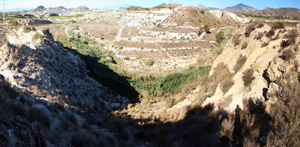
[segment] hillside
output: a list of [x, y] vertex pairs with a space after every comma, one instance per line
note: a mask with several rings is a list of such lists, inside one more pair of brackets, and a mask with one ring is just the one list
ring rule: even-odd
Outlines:
[[174, 8], [179, 6], [183, 6], [180, 4], [175, 4], [177, 3], [171, 4], [161, 3], [163, 4], [158, 5], [152, 8], [158, 9], [156, 8]]
[[[251, 22], [236, 30], [233, 37], [226, 45], [221, 55], [215, 61], [210, 72], [209, 76], [201, 78], [182, 88], [178, 94], [157, 99], [149, 104], [146, 100], [133, 107], [130, 107], [122, 112], [135, 119], [153, 119], [159, 122], [172, 122], [174, 126], [184, 124], [189, 122], [193, 124], [197, 123], [201, 126], [185, 126], [186, 130], [177, 130], [181, 133], [189, 133], [196, 128], [202, 131], [201, 133], [192, 135], [198, 136], [192, 139], [194, 145], [200, 143], [206, 143], [210, 146], [221, 145], [214, 142], [220, 139], [222, 145], [225, 138], [229, 140], [233, 139], [230, 144], [242, 144], [246, 144], [250, 146], [263, 145], [272, 146], [275, 144], [285, 145], [283, 144], [297, 144], [297, 141], [287, 143], [282, 140], [295, 137], [290, 135], [281, 138], [276, 135], [282, 135], [288, 131], [295, 135], [295, 132], [289, 127], [285, 127], [281, 133], [280, 129], [285, 125], [281, 118], [288, 113], [295, 113], [299, 107], [298, 105], [293, 108], [289, 108], [293, 103], [284, 103], [292, 101], [299, 104], [299, 100], [296, 93], [289, 93], [300, 87], [294, 85], [299, 83], [299, 70], [298, 66], [299, 62], [298, 58], [299, 54], [299, 29], [286, 26], [282, 23]], [[224, 138], [212, 137], [209, 143], [195, 138], [208, 134], [212, 135], [217, 132]], [[299, 114], [291, 114], [288, 123], [294, 127], [299, 127], [294, 120]], [[209, 130], [202, 130], [202, 125], [208, 125], [212, 128]], [[184, 140], [183, 144], [187, 145], [188, 140]], [[258, 141], [263, 138], [268, 138], [268, 140]], [[248, 131], [249, 133], [242, 132], [241, 129]], [[276, 122], [278, 126], [272, 124]], [[234, 133], [239, 131], [239, 135]]]
[[[286, 21], [247, 17], [235, 12], [220, 10], [206, 10], [195, 7], [174, 6], [174, 8], [152, 8], [132, 7], [128, 10], [116, 10], [98, 11], [76, 15], [51, 17], [51, 23], [31, 27], [26, 20], [14, 20], [25, 25], [12, 24], [6, 29], [4, 41], [0, 49], [0, 146], [102, 146], [107, 147], [130, 146], [205, 146], [209, 147], [224, 146], [268, 146], [297, 146], [299, 142], [300, 77], [299, 63], [300, 59], [300, 28], [296, 27], [297, 21], [293, 20]], [[247, 6], [240, 4], [237, 11], [253, 10]], [[75, 11], [90, 11], [88, 7], [82, 6]], [[56, 9], [66, 11], [62, 6], [45, 10]], [[36, 19], [31, 22], [46, 21]], [[161, 6], [167, 7], [167, 3]]]
[[[109, 94], [109, 91], [104, 87], [87, 75], [85, 64], [79, 57], [70, 52], [65, 51], [61, 43], [54, 40], [52, 34], [50, 34], [48, 30], [30, 31], [25, 33], [22, 28], [12, 33], [7, 33], [7, 41], [11, 44], [1, 47], [1, 72], [11, 84], [13, 88], [19, 91], [28, 91], [32, 93], [32, 97], [49, 101], [63, 103], [70, 106], [77, 106], [94, 110], [99, 111], [112, 110], [111, 104], [118, 105], [125, 103], [126, 99], [116, 95]], [[89, 91], [97, 91], [97, 93], [91, 92]]]
[[227, 11], [217, 10], [203, 10], [199, 8], [193, 7], [176, 7], [173, 12], [171, 16], [169, 16], [165, 21], [164, 19], [163, 25], [174, 26], [178, 25], [179, 26], [202, 26], [205, 24], [207, 24], [212, 27], [218, 27], [232, 25], [237, 25], [237, 24], [242, 22], [243, 23], [248, 21], [241, 17], [240, 17], [233, 13]]

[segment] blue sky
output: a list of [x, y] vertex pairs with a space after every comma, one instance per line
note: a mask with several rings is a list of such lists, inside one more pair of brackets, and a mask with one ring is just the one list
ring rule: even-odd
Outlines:
[[[69, 8], [77, 7], [80, 5], [85, 5], [91, 8], [95, 8], [108, 6], [115, 5], [132, 5], [146, 7], [152, 7], [162, 3], [177, 3], [181, 4], [185, 6], [196, 6], [202, 4], [208, 7], [212, 7], [223, 8], [241, 3], [254, 7], [258, 9], [262, 9], [266, 7], [274, 8], [283, 7], [294, 7], [300, 9], [300, 0], [243, 0], [239, 1], [229, 0], [5, 0], [6, 9], [18, 8], [22, 7], [23, 8], [34, 8], [40, 5], [47, 7], [52, 7], [63, 6]], [[3, 10], [2, 4], [2, 0], [1, 1], [0, 10]]]

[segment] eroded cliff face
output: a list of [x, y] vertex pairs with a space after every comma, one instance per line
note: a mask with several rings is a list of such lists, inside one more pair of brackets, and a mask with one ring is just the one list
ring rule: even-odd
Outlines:
[[[232, 80], [231, 84], [228, 84], [220, 82], [213, 96], [207, 97], [203, 105], [211, 103], [217, 105], [221, 108], [231, 111], [235, 110], [236, 106], [243, 108], [243, 101], [247, 101], [249, 99], [257, 100], [269, 103], [276, 101], [275, 93], [278, 93], [280, 89], [275, 81], [290, 73], [298, 72], [299, 54], [298, 47], [299, 49], [299, 29], [294, 27], [285, 26], [281, 23], [271, 23], [253, 22], [238, 29], [232, 38], [227, 44], [222, 53], [214, 62], [210, 75], [217, 74], [225, 74], [216, 69], [222, 62], [230, 71], [233, 76], [225, 77]], [[225, 86], [229, 86], [228, 91], [221, 90]], [[228, 101], [226, 105], [224, 105], [223, 101]]]
[[25, 34], [22, 29], [21, 29], [13, 33], [7, 35], [7, 41], [10, 42], [0, 48], [1, 60], [0, 73], [9, 81], [14, 89], [18, 91], [27, 91], [35, 98], [45, 100], [51, 102], [57, 102], [62, 103], [68, 106], [78, 106], [82, 108], [86, 108], [98, 111], [109, 111], [126, 103], [127, 99], [111, 92], [93, 79], [87, 75], [85, 65], [78, 55], [65, 50], [60, 42], [54, 41], [52, 34], [50, 34], [48, 30], [31, 31]]

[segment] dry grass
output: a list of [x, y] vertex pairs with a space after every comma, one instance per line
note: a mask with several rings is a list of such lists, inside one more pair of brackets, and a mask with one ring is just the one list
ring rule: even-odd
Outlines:
[[220, 87], [220, 88], [224, 94], [228, 92], [228, 91], [234, 84], [234, 80], [233, 79], [229, 77], [230, 78], [227, 78], [221, 82]]
[[244, 32], [245, 37], [249, 37], [251, 33], [251, 32], [255, 30], [255, 23], [251, 23], [246, 27], [245, 34]]
[[237, 34], [232, 37], [232, 42], [234, 46], [236, 46], [240, 44], [240, 36]]

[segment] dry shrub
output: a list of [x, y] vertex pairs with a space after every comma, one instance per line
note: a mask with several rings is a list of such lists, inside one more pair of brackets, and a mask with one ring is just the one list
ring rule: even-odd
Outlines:
[[233, 66], [234, 73], [237, 73], [244, 65], [247, 59], [246, 56], [240, 55], [234, 67]]
[[283, 48], [285, 48], [289, 46], [289, 44], [288, 40], [282, 40], [280, 46]]
[[220, 88], [224, 94], [228, 92], [228, 91], [234, 84], [234, 80], [232, 78], [228, 78], [224, 80], [223, 80], [220, 85]]
[[254, 74], [254, 70], [251, 68], [246, 70], [243, 72], [242, 80], [243, 78], [244, 86], [246, 87], [250, 87], [252, 83], [252, 81], [256, 78], [252, 75]]
[[248, 44], [249, 43], [245, 42], [242, 44], [242, 48], [240, 49], [246, 49], [248, 45]]
[[299, 50], [298, 46], [295, 46], [294, 49], [295, 52], [298, 52]]
[[285, 27], [284, 23], [280, 22], [276, 22], [271, 24], [272, 29], [276, 30], [279, 29], [283, 29]]
[[[246, 147], [252, 147], [259, 146], [257, 142], [258, 139], [260, 134], [260, 124], [256, 123], [256, 116], [255, 114], [251, 115], [249, 111], [242, 111], [240, 112], [241, 120], [242, 125], [243, 123], [242, 131], [242, 135], [244, 139], [243, 140], [243, 145]], [[244, 118], [241, 117], [244, 116]]]
[[233, 75], [233, 73], [231, 73], [228, 67], [222, 62], [218, 64], [216, 68], [213, 69], [215, 70], [212, 75], [208, 77], [208, 76], [203, 77], [200, 82], [202, 86], [201, 90], [199, 93], [198, 98], [199, 102], [204, 101], [206, 97], [212, 96], [214, 94], [217, 87], [219, 83], [221, 83], [226, 79], [230, 78], [231, 79]]
[[44, 111], [40, 109], [35, 108], [31, 108], [29, 112], [29, 120], [33, 122], [33, 121], [37, 121], [43, 126], [49, 128], [50, 124], [50, 119], [47, 113]]
[[265, 36], [269, 38], [271, 38], [273, 35], [274, 37], [275, 31], [276, 30], [272, 29], [270, 30], [269, 30], [267, 34]]
[[240, 36], [238, 35], [234, 35], [232, 38], [232, 42], [234, 46], [236, 46], [240, 44], [240, 39], [239, 41]]
[[78, 131], [72, 136], [72, 138], [71, 142], [73, 146], [90, 146], [90, 147], [94, 146], [98, 146], [97, 139], [90, 133], [85, 130], [82, 129]]
[[109, 121], [110, 126], [111, 130], [114, 130], [116, 132], [122, 132], [120, 131], [124, 130], [125, 126], [125, 124], [123, 120], [118, 118], [111, 118]]
[[228, 119], [224, 119], [221, 124], [220, 132], [218, 133], [222, 136], [225, 136], [230, 140], [234, 139], [232, 137], [232, 136], [234, 128], [234, 125], [235, 121], [233, 116], [229, 117]]
[[252, 23], [248, 25], [244, 34], [246, 37], [249, 37], [251, 33], [251, 32], [255, 30], [255, 25], [256, 24]]
[[299, 34], [297, 29], [293, 29], [289, 31], [288, 31], [287, 35], [286, 33], [284, 37], [287, 38], [287, 45], [286, 43], [287, 46], [292, 45], [296, 43], [296, 40]]
[[255, 39], [259, 40], [263, 37], [264, 33], [263, 32], [259, 32], [256, 36]]
[[286, 50], [285, 49], [280, 57], [281, 58], [284, 60], [288, 61], [293, 58], [295, 57], [295, 56], [292, 50], [290, 49]]
[[259, 23], [256, 27], [256, 28], [260, 28], [264, 27], [264, 23], [263, 22]]
[[3, 106], [2, 106], [5, 111], [14, 115], [18, 115], [24, 117], [27, 115], [27, 112], [23, 105], [20, 103], [15, 102], [11, 101], [7, 101], [9, 102], [5, 102]]
[[262, 42], [261, 47], [265, 47], [270, 43], [268, 41], [263, 43]]
[[[278, 101], [271, 106], [270, 115], [272, 119], [270, 123], [272, 128], [270, 133], [269, 133], [267, 142], [267, 146], [299, 146], [300, 142], [299, 137], [300, 139], [299, 128], [300, 130], [300, 125], [299, 121], [300, 115], [299, 111], [300, 107], [300, 101], [299, 97], [300, 93], [300, 85], [298, 80], [294, 80], [293, 76], [289, 74], [285, 73], [280, 80], [278, 78], [278, 85], [282, 88], [278, 97]], [[300, 75], [297, 73], [298, 77]]]

